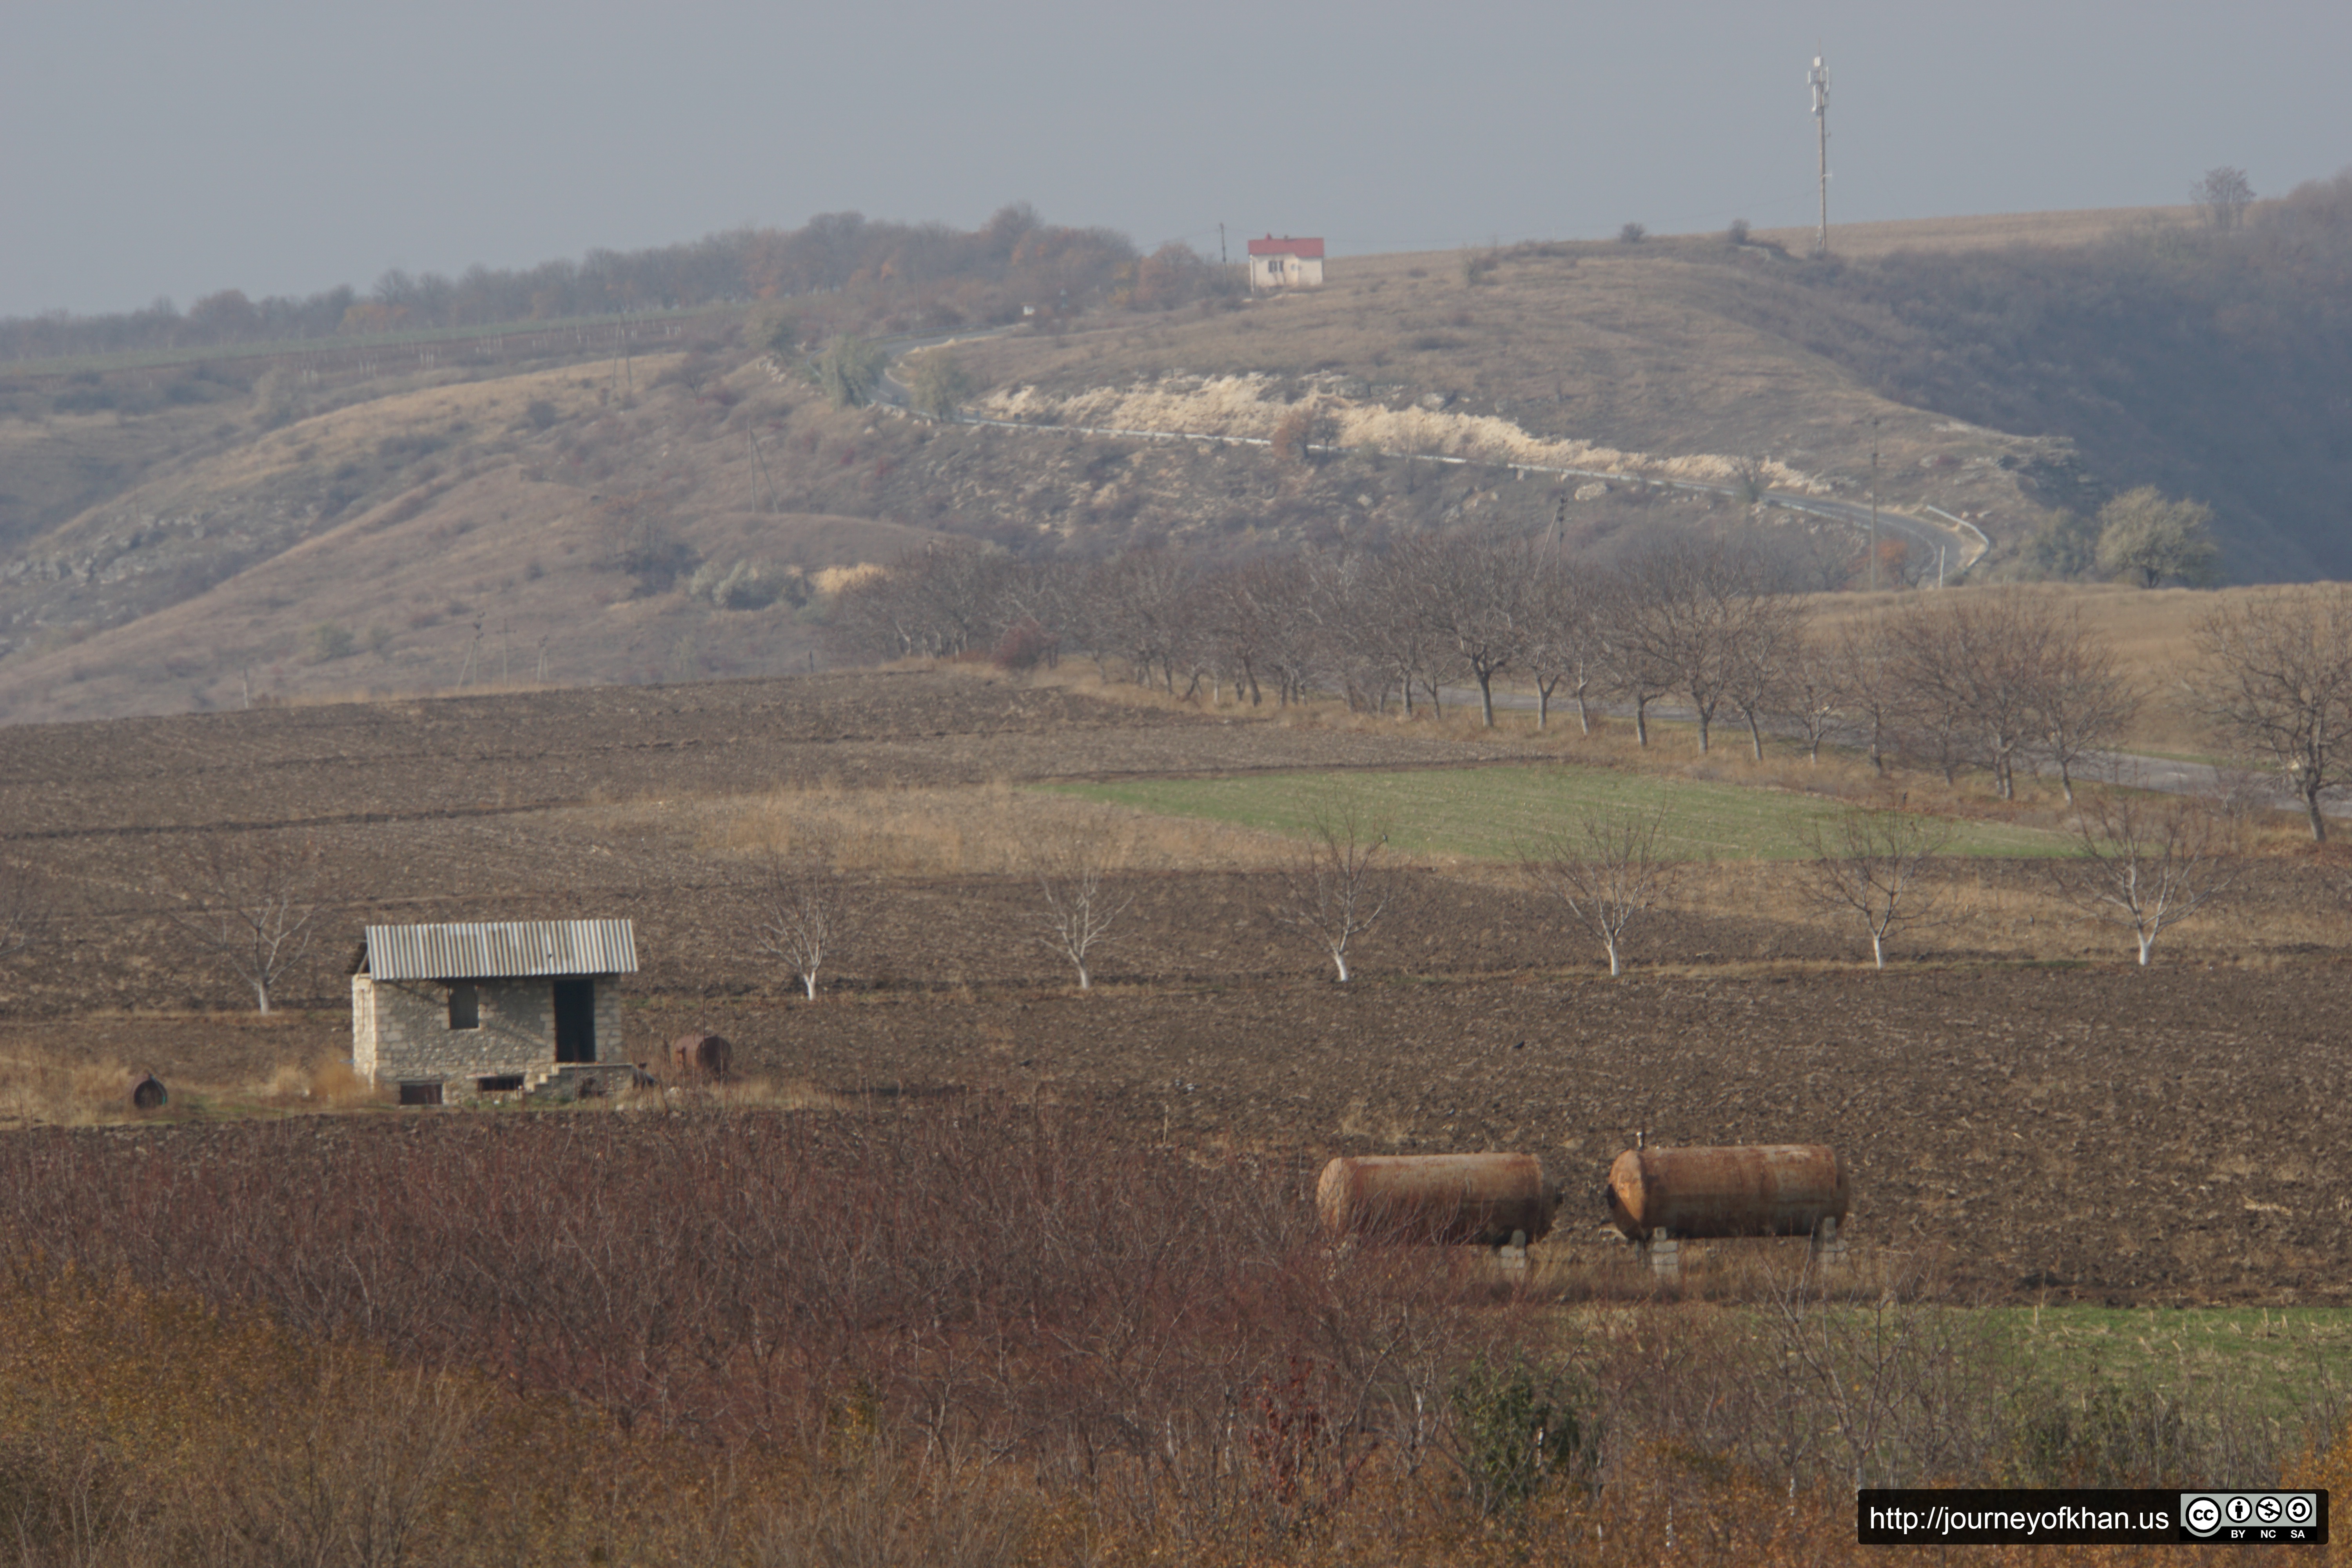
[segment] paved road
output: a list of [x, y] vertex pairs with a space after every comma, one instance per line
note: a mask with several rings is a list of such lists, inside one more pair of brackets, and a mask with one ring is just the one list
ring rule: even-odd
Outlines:
[[900, 358], [914, 351], [961, 342], [973, 342], [999, 336], [1015, 330], [1013, 324], [992, 328], [965, 330], [900, 340], [887, 340], [881, 344], [886, 353], [885, 366], [875, 389], [874, 404], [903, 409], [908, 407], [912, 390], [896, 377], [894, 366]]

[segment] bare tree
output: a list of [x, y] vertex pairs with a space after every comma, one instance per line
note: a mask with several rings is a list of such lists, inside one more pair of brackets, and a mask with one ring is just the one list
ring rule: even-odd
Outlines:
[[2014, 588], [1942, 595], [1906, 606], [1890, 625], [1898, 653], [1912, 746], [1930, 753], [1948, 782], [1963, 763], [1977, 763], [1991, 773], [1999, 798], [2014, 798], [2016, 763], [2044, 731], [2042, 708], [2064, 629], [2061, 615], [2048, 595]]
[[1822, 671], [1800, 669], [1807, 655], [1807, 613], [1796, 600], [1785, 595], [1759, 593], [1738, 603], [1736, 616], [1727, 626], [1725, 693], [1748, 729], [1754, 760], [1763, 760], [1761, 734], [1764, 718], [1809, 706], [1813, 694], [1799, 695], [1796, 689]]
[[2254, 199], [2254, 192], [2245, 170], [2230, 166], [2218, 166], [2206, 172], [2190, 188], [2190, 199], [2209, 226], [2220, 232], [2231, 232], [2242, 226], [2245, 211]]
[[1523, 541], [1506, 540], [1488, 533], [1463, 533], [1440, 541], [1415, 553], [1428, 619], [1479, 687], [1485, 726], [1495, 727], [1492, 683], [1497, 674], [1526, 661], [1542, 607], [1537, 590], [1535, 552]]
[[1538, 696], [1538, 730], [1548, 728], [1549, 706], [1555, 695], [1565, 690], [1575, 701], [1582, 734], [1591, 732], [1589, 693], [1601, 674], [1601, 647], [1594, 596], [1588, 583], [1556, 554], [1542, 552], [1533, 556], [1530, 572], [1533, 614], [1525, 662]]
[[1612, 977], [1622, 974], [1623, 936], [1629, 925], [1672, 895], [1677, 868], [1664, 856], [1666, 813], [1661, 809], [1584, 817], [1570, 833], [1554, 835], [1521, 857], [1522, 875], [1532, 887], [1558, 901], [1602, 943]]
[[1809, 763], [1817, 763], [1820, 749], [1839, 726], [1848, 699], [1844, 660], [1834, 647], [1825, 646], [1814, 637], [1801, 637], [1789, 649], [1782, 662], [1777, 701], [1779, 713], [1794, 724], [1806, 747]]
[[2237, 747], [2273, 761], [2305, 806], [2315, 842], [2327, 837], [2323, 802], [2341, 785], [2339, 748], [2352, 722], [2352, 588], [2338, 586], [2278, 593], [2217, 609], [2199, 626], [2198, 644], [2205, 664], [2206, 713]]
[[1134, 892], [1113, 886], [1112, 879], [1124, 862], [1114, 811], [1107, 806], [1099, 814], [1082, 821], [1038, 831], [1024, 840], [1024, 858], [1038, 887], [1042, 906], [1033, 915], [1037, 943], [1073, 964], [1080, 990], [1091, 989], [1090, 955], [1110, 942], [1116, 923], [1134, 901]]
[[165, 868], [163, 893], [171, 902], [166, 915], [191, 945], [254, 990], [259, 1012], [270, 1013], [273, 988], [307, 955], [312, 938], [333, 907], [322, 891], [323, 873], [314, 845], [299, 845], [221, 832], [214, 834]]
[[845, 925], [838, 873], [833, 868], [829, 840], [809, 830], [797, 829], [787, 851], [770, 856], [760, 867], [753, 890], [752, 936], [761, 952], [786, 964], [798, 978], [808, 999], [814, 1000], [823, 966], [836, 955]]
[[1371, 931], [1397, 905], [1401, 877], [1392, 858], [1383, 856], [1389, 837], [1365, 822], [1353, 805], [1319, 806], [1310, 818], [1307, 839], [1289, 860], [1276, 870], [1276, 884], [1269, 912], [1276, 922], [1300, 931], [1315, 939], [1334, 962], [1339, 984], [1349, 980], [1349, 955], [1355, 941]]
[[1366, 655], [1402, 688], [1408, 717], [1413, 713], [1416, 689], [1428, 696], [1433, 716], [1443, 718], [1442, 679], [1453, 662], [1454, 642], [1433, 614], [1429, 575], [1440, 548], [1436, 541], [1415, 535], [1405, 540], [1349, 581], [1353, 593], [1347, 606], [1352, 633]]
[[2126, 927], [2134, 935], [2139, 965], [2148, 965], [2153, 947], [2163, 931], [2195, 914], [2234, 885], [2242, 868], [2232, 824], [2212, 803], [2192, 797], [2153, 798], [2139, 788], [2120, 787], [2100, 793], [2076, 817], [2076, 855], [2053, 868], [2062, 896], [2089, 915]]
[[1637, 745], [1647, 747], [1647, 708], [1675, 689], [1681, 671], [1671, 651], [1675, 646], [1676, 609], [1657, 581], [1648, 574], [1617, 573], [1609, 583], [1600, 604], [1598, 636], [1604, 686], [1610, 694], [1633, 704]]
[[1851, 715], [1860, 725], [1873, 769], [1882, 775], [1886, 772], [1885, 757], [1899, 731], [1903, 689], [1899, 654], [1894, 638], [1883, 619], [1841, 627], [1834, 643], [1835, 683]]
[[1779, 596], [1769, 592], [1762, 562], [1750, 549], [1717, 542], [1674, 542], [1654, 550], [1623, 573], [1627, 592], [1619, 598], [1612, 626], [1622, 652], [1620, 690], [1637, 700], [1637, 734], [1647, 743], [1639, 710], [1647, 687], [1679, 692], [1687, 700], [1696, 721], [1699, 751], [1709, 751], [1713, 721], [1722, 703], [1730, 699], [1743, 661], [1758, 640], [1770, 637], [1772, 621], [1787, 614]]
[[2118, 668], [2113, 647], [2083, 626], [2078, 606], [2069, 605], [2062, 614], [2058, 632], [2047, 648], [2033, 702], [2042, 727], [2035, 752], [2057, 769], [2066, 801], [2074, 804], [2074, 774], [2103, 747], [2114, 742], [2138, 712], [2140, 694]]
[[1804, 836], [1813, 856], [1813, 896], [1817, 904], [1837, 915], [1859, 915], [1869, 932], [1875, 966], [1883, 971], [1886, 943], [1901, 931], [1932, 921], [1937, 904], [1931, 876], [1933, 859], [1948, 842], [1948, 832], [1929, 819], [1901, 810], [1852, 809], [1839, 814], [1829, 825], [1816, 820]]

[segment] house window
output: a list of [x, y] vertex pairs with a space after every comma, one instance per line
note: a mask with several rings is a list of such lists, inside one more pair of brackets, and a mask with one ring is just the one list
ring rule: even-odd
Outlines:
[[476, 1081], [477, 1092], [487, 1093], [520, 1091], [524, 1086], [524, 1079], [522, 1074], [507, 1074], [480, 1077]]
[[457, 982], [450, 984], [448, 999], [448, 1027], [453, 1030], [479, 1028], [479, 996], [478, 985], [468, 982]]
[[403, 1082], [398, 1087], [398, 1101], [403, 1106], [436, 1106], [443, 1103], [443, 1085], [437, 1081], [428, 1082]]

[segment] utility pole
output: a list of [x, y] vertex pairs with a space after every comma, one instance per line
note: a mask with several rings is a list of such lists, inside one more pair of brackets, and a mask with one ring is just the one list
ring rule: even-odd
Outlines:
[[1815, 250], [1816, 257], [1826, 258], [1829, 250], [1826, 147], [1826, 111], [1829, 101], [1829, 78], [1822, 57], [1816, 55], [1808, 76], [1811, 90], [1812, 113], [1817, 122], [1819, 158], [1820, 220]]
[[1221, 267], [1230, 266], [1226, 237], [1226, 225], [1221, 221], [1218, 226], [1220, 236], [1220, 259]]
[[1878, 587], [1879, 566], [1878, 489], [1880, 418], [1874, 416], [1871, 454], [1871, 524], [1869, 547], [1871, 592], [1876, 593]]

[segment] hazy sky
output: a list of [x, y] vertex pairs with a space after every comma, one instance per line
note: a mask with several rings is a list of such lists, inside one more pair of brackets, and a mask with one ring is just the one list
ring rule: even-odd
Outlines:
[[1664, 232], [1810, 222], [1815, 156], [1804, 73], [1818, 46], [1830, 58], [1832, 221], [2176, 202], [2206, 167], [2241, 165], [2264, 195], [2352, 164], [2352, 6], [2342, 0], [2216, 5], [2021, 3], [1391, 4], [886, 0], [858, 4], [553, 0], [10, 0], [0, 62], [0, 313], [111, 310], [236, 286], [254, 297], [370, 283], [388, 267], [449, 272], [674, 242], [745, 223], [793, 226], [825, 210], [974, 226], [1004, 201], [1028, 199], [1052, 221], [1118, 226], [1145, 245], [1181, 237], [1214, 255], [1218, 232], [1324, 234], [1337, 254], [1612, 234], [1627, 220]]

